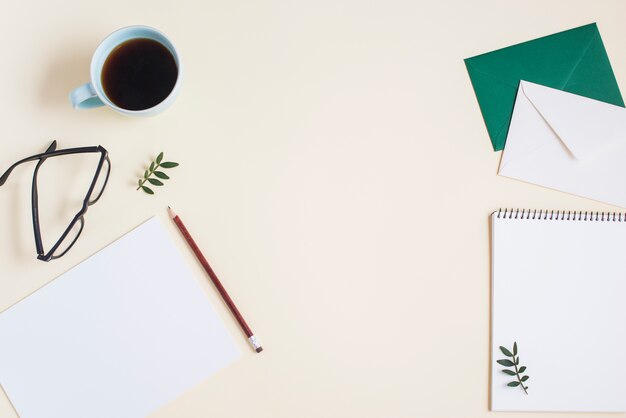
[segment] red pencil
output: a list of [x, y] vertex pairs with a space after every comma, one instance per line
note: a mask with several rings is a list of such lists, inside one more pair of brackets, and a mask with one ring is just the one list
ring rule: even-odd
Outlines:
[[209, 276], [218, 291], [236, 319], [247, 337], [253, 348], [259, 354], [263, 349], [258, 340], [254, 335], [239, 311], [209, 264], [178, 215], [168, 206], [168, 210], [174, 222], [193, 251], [195, 255]]

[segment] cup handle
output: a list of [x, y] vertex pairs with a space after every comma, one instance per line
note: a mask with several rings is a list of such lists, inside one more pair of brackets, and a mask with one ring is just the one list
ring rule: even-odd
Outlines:
[[86, 83], [74, 89], [69, 95], [69, 99], [74, 109], [80, 109], [78, 110], [89, 109], [104, 106], [104, 104], [97, 95], [91, 83]]

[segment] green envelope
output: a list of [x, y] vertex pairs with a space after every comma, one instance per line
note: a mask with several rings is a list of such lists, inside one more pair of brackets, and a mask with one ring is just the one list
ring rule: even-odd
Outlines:
[[494, 150], [498, 151], [504, 148], [518, 86], [520, 80], [528, 81], [624, 107], [624, 103], [599, 32], [596, 24], [594, 23], [465, 59], [465, 62]]

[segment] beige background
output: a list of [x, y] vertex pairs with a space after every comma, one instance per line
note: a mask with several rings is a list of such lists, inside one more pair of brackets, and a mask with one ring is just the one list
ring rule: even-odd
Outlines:
[[[2, 62], [0, 66], [0, 172], [19, 158], [44, 150], [51, 139], [59, 139], [59, 148], [101, 144], [109, 150], [114, 168], [103, 200], [88, 211], [84, 235], [66, 258], [46, 264], [35, 260], [29, 198], [32, 167], [17, 170], [0, 192], [0, 307], [4, 310], [154, 214], [166, 219], [165, 207], [170, 203], [182, 216], [267, 349], [261, 356], [251, 353], [235, 323], [170, 224], [171, 231], [244, 353], [241, 360], [157, 412], [152, 417], [450, 417], [525, 416], [488, 412], [489, 338], [489, 212], [501, 207], [612, 211], [616, 208], [496, 176], [499, 154], [492, 151], [462, 59], [473, 55], [595, 21], [599, 26], [621, 87], [626, 80], [626, 3], [615, 1], [466, 1], [448, 2], [337, 0], [302, 1], [179, 1], [147, 0], [94, 2], [69, 0], [58, 2], [4, 2], [0, 19]], [[110, 31], [129, 24], [148, 24], [162, 29], [176, 42], [186, 67], [183, 91], [174, 106], [161, 116], [137, 121], [104, 109], [74, 112], [66, 100], [70, 89], [87, 80], [91, 52]], [[152, 198], [134, 190], [133, 183], [159, 150], [182, 165], [170, 172], [172, 180]], [[76, 196], [78, 179], [88, 174], [80, 164], [67, 163], [70, 174], [48, 177], [45, 198]], [[58, 229], [74, 209], [57, 201], [45, 214], [50, 230]], [[16, 417], [8, 399], [0, 394], [0, 417]]]

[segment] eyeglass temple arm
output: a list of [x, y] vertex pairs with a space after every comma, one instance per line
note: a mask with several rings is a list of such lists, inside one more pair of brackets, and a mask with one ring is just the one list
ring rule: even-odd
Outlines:
[[4, 184], [14, 169], [18, 166], [24, 163], [38, 160], [46, 154], [44, 153], [42, 154], [38, 154], [34, 156], [23, 159], [15, 163], [10, 167], [7, 170], [0, 178], [0, 186], [4, 185]]
[[[48, 151], [43, 153], [34, 155], [18, 161], [11, 166], [7, 170], [0, 178], [0, 186], [4, 185], [13, 170], [18, 166], [24, 163], [29, 162], [35, 161], [54, 156], [74, 154], [80, 153], [93, 152], [101, 152], [102, 147], [96, 146], [88, 147], [74, 148], [56, 151], [48, 152]], [[53, 145], [57, 145], [54, 142]], [[51, 146], [49, 149], [53, 147]]]
[[38, 255], [43, 255], [43, 244], [41, 236], [39, 217], [38, 199], [37, 176], [40, 168], [43, 163], [47, 157], [45, 156], [40, 158], [35, 168], [32, 183], [31, 199], [32, 203], [32, 216], [34, 231], [36, 247]]

